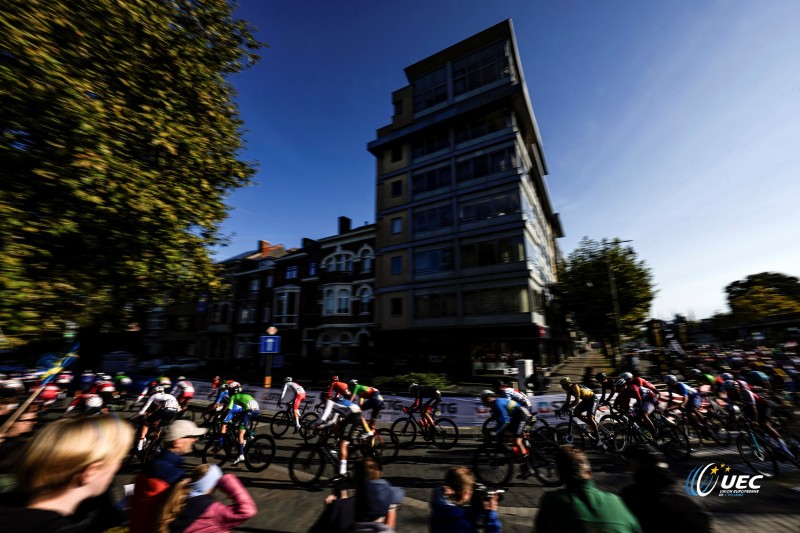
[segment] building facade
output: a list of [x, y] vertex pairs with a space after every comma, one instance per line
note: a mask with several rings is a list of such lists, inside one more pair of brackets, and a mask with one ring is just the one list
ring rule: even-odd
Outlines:
[[556, 281], [556, 239], [562, 236], [558, 215], [553, 212], [544, 180], [547, 170], [540, 136], [520, 64], [511, 21], [507, 20], [404, 69], [409, 85], [392, 93], [394, 112], [391, 123], [377, 131], [377, 138], [367, 145], [377, 160], [375, 310], [379, 349], [395, 360], [426, 369], [439, 367], [451, 373], [482, 376], [500, 373], [517, 358], [529, 358], [545, 365], [555, 362], [567, 341], [553, 331], [549, 317], [550, 288]]

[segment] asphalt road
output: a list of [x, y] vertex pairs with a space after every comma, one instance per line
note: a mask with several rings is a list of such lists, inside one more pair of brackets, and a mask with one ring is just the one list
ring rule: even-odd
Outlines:
[[[259, 507], [258, 515], [236, 530], [244, 532], [305, 532], [312, 525], [324, 507], [324, 499], [331, 489], [330, 483], [316, 490], [307, 490], [296, 487], [289, 478], [287, 468], [290, 453], [303, 441], [297, 436], [291, 434], [277, 440], [277, 456], [273, 466], [259, 474], [249, 473], [245, 467], [224, 467], [226, 471], [235, 472], [249, 489]], [[410, 449], [403, 449], [395, 462], [385, 466], [384, 477], [407, 492], [398, 516], [398, 532], [427, 532], [428, 500], [433, 488], [439, 484], [448, 468], [457, 465], [469, 465], [476, 446], [475, 431], [465, 430], [458, 445], [448, 452], [431, 446], [418, 445]], [[800, 517], [797, 513], [800, 499], [800, 471], [788, 464], [781, 464], [785, 471], [776, 479], [763, 480], [759, 493], [735, 497], [722, 497], [714, 495], [699, 499], [713, 517], [716, 531], [742, 531], [753, 528], [780, 527], [782, 531], [800, 531]], [[514, 479], [509, 485], [501, 503], [500, 515], [506, 532], [530, 532], [541, 496], [548, 490], [533, 477], [525, 481]], [[698, 447], [688, 460], [671, 464], [671, 469], [681, 488], [692, 468], [712, 463], [730, 465], [734, 473], [751, 474], [734, 447]], [[595, 481], [600, 488], [617, 492], [631, 481], [625, 465], [615, 456], [590, 452]], [[120, 474], [115, 481], [117, 490], [134, 478], [132, 474]], [[190, 463], [199, 463], [199, 458], [191, 457]], [[325, 477], [333, 476], [330, 468]]]

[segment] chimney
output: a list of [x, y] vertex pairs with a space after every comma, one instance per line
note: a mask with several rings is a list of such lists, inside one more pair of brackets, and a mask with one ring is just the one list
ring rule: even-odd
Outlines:
[[258, 240], [258, 248], [262, 257], [266, 257], [268, 254], [271, 248], [271, 246], [270, 242], [262, 240]]
[[338, 219], [338, 232], [340, 235], [351, 231], [351, 222], [352, 222], [350, 218], [341, 215]]

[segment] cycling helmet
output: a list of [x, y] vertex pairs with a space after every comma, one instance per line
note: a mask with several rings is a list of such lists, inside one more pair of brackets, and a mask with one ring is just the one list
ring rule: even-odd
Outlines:
[[723, 389], [728, 390], [735, 390], [738, 386], [737, 382], [733, 380], [727, 380], [722, 385]]
[[160, 386], [156, 386], [154, 390], [156, 394], [157, 393], [164, 393], [165, 391], [164, 387], [159, 385]]
[[339, 379], [338, 375], [333, 375], [331, 379], [332, 382], [338, 382], [339, 380]]
[[560, 385], [563, 386], [571, 384], [571, 378], [567, 376], [563, 377], [562, 377], [559, 382]]
[[237, 384], [237, 385], [231, 388], [231, 392], [234, 394], [238, 394], [242, 392], [242, 388], [241, 386]]
[[604, 381], [608, 378], [607, 377], [606, 373], [602, 372], [595, 374], [595, 379], [598, 381]]
[[230, 389], [232, 389], [236, 387], [241, 387], [241, 384], [238, 382], [234, 380], [229, 380], [227, 383]]
[[487, 399], [491, 397], [496, 397], [497, 393], [494, 391], [488, 389], [481, 391], [480, 398], [483, 403], [486, 403]]
[[412, 392], [418, 388], [418, 384], [416, 383], [412, 383], [409, 388], [409, 392]]
[[626, 382], [627, 382], [634, 378], [633, 377], [632, 373], [628, 372], [621, 373], [619, 377], [625, 381]]
[[702, 373], [699, 369], [695, 368], [690, 370], [691, 375], [695, 376], [699, 376], [703, 374]]
[[502, 379], [499, 379], [495, 381], [493, 385], [493, 388], [497, 389], [501, 389], [505, 388], [506, 384], [505, 383]]
[[120, 371], [115, 374], [118, 376], [125, 375], [125, 372], [124, 371]]
[[167, 377], [165, 376], [161, 376], [163, 377], [158, 378], [158, 383], [161, 385], [165, 386], [169, 386], [172, 384], [171, 380]]
[[288, 383], [293, 381], [293, 378], [291, 377], [285, 377], [284, 379], [284, 383]]
[[100, 379], [107, 381], [109, 381], [113, 378], [110, 375], [106, 374], [102, 374], [100, 377]]
[[353, 387], [357, 385], [358, 385], [358, 380], [354, 379], [352, 379], [348, 381], [348, 385]]
[[229, 384], [225, 383], [219, 386], [220, 390], [228, 390], [230, 388]]
[[180, 381], [186, 380], [186, 377], [184, 376], [180, 376], [177, 378], [179, 382]]
[[666, 384], [674, 384], [678, 382], [677, 377], [674, 375], [670, 374], [665, 376], [664, 380]]
[[616, 387], [620, 387], [626, 385], [627, 382], [626, 381], [622, 376], [615, 381], [615, 385]]
[[727, 381], [735, 379], [734, 378], [734, 376], [730, 373], [726, 373], [728, 372], [720, 374], [720, 378], [724, 381], [723, 382]]

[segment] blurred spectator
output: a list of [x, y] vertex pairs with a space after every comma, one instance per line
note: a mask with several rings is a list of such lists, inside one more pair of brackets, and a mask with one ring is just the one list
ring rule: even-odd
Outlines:
[[[219, 466], [211, 464], [202, 464], [194, 468], [190, 477], [180, 481], [171, 492], [163, 506], [155, 530], [159, 533], [197, 532], [212, 533], [226, 533], [256, 515], [256, 504], [247, 490], [234, 474], [224, 474]], [[217, 487], [233, 501], [231, 505], [216, 501], [212, 494]]]
[[123, 524], [124, 517], [117, 507], [111, 503], [108, 489], [133, 441], [133, 430], [127, 422], [111, 415], [102, 415], [98, 417], [60, 420], [47, 425], [29, 441], [15, 464], [15, 474], [18, 485], [16, 495], [5, 494], [0, 512], [0, 522], [6, 531], [45, 532], [66, 531], [99, 532]]
[[633, 477], [634, 483], [622, 489], [620, 495], [628, 507], [638, 519], [644, 533], [670, 532], [679, 531], [684, 533], [703, 532], [711, 531], [711, 520], [709, 515], [696, 501], [677, 489], [675, 482], [667, 468], [667, 464], [660, 461], [657, 455], [649, 451], [646, 446], [630, 446], [623, 452]]
[[582, 384], [586, 387], [593, 390], [594, 388], [594, 368], [586, 366], [584, 372], [582, 379]]
[[548, 389], [550, 380], [545, 374], [542, 368], [534, 363], [533, 372], [526, 380], [526, 385], [533, 390], [535, 395], [544, 393]]
[[374, 458], [366, 458], [354, 464], [354, 475], [355, 491], [353, 497], [348, 497], [348, 491], [340, 485], [335, 486], [334, 493], [326, 499], [326, 507], [322, 514], [309, 532], [313, 533], [343, 533], [379, 531], [388, 532], [395, 531], [397, 516], [397, 508], [404, 496], [404, 490], [393, 486], [382, 478], [382, 466]]
[[430, 533], [468, 533], [477, 532], [482, 530], [486, 533], [499, 533], [503, 529], [497, 512], [498, 506], [498, 496], [495, 494], [479, 502], [473, 502], [473, 495], [475, 488], [475, 482], [474, 475], [468, 467], [453, 467], [445, 475], [444, 486], [434, 489], [430, 502], [431, 511], [430, 522]]
[[534, 527], [535, 532], [588, 531], [620, 532], [637, 532], [641, 531], [638, 521], [625, 505], [620, 497], [612, 493], [598, 489], [592, 480], [591, 466], [585, 453], [573, 445], [565, 445], [560, 447], [556, 462], [560, 474], [565, 482], [565, 488], [543, 494], [539, 512], [535, 520]]
[[153, 530], [157, 512], [163, 505], [170, 489], [187, 476], [184, 456], [192, 451], [192, 447], [197, 438], [204, 434], [209, 430], [200, 428], [193, 422], [186, 420], [176, 420], [164, 430], [162, 439], [163, 451], [157, 457], [145, 466], [142, 472], [136, 478], [129, 511], [130, 525], [130, 533], [149, 533]]

